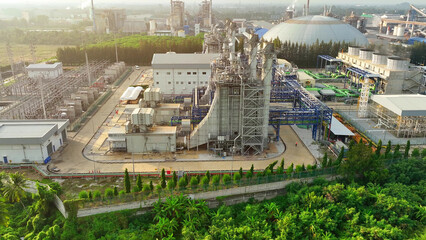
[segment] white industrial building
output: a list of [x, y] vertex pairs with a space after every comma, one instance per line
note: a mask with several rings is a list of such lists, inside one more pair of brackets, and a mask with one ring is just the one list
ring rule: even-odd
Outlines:
[[[347, 53], [342, 52], [338, 54], [338, 59], [341, 59], [345, 66], [357, 68], [367, 72], [371, 75], [378, 76], [378, 82], [375, 83], [378, 88], [378, 93], [391, 94], [412, 93], [422, 93], [426, 91], [426, 82], [421, 69], [417, 68], [411, 68], [409, 63], [411, 59], [408, 59], [376, 53], [369, 49], [365, 49], [355, 46], [350, 46]], [[359, 77], [355, 76], [350, 79], [354, 82], [359, 82]]]
[[369, 106], [370, 117], [377, 123], [376, 128], [383, 128], [387, 129], [397, 137], [413, 138], [418, 137], [425, 137], [426, 131], [426, 95], [413, 94], [411, 95], [372, 95], [372, 102]]
[[36, 64], [30, 64], [26, 69], [30, 78], [36, 78], [53, 79], [58, 77], [63, 74], [63, 67], [61, 62], [57, 62], [59, 63], [49, 64], [42, 63]]
[[29, 163], [33, 162], [42, 163], [46, 163], [50, 161], [50, 156], [62, 146], [67, 140], [67, 133], [66, 129], [69, 124], [69, 120], [6, 120], [4, 121], [0, 121], [0, 155], [4, 164], [9, 163]]
[[198, 86], [207, 86], [211, 75], [211, 64], [213, 60], [219, 57], [219, 54], [178, 54], [173, 52], [169, 52], [164, 54], [154, 54], [152, 62], [153, 76], [154, 81], [153, 86], [161, 89], [162, 92], [166, 95], [180, 95], [191, 94], [193, 89]]

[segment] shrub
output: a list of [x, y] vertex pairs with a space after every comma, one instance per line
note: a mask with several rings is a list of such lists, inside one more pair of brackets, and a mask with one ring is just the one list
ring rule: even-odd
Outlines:
[[94, 200], [100, 200], [101, 198], [101, 192], [98, 190], [96, 190], [93, 192], [93, 196]]
[[214, 175], [212, 179], [212, 182], [214, 186], [218, 186], [220, 183], [220, 176], [218, 175]]
[[294, 164], [292, 163], [287, 169], [287, 174], [291, 175], [293, 172], [294, 168]]
[[209, 184], [209, 178], [206, 176], [208, 175], [204, 176], [201, 180], [201, 183], [200, 184], [204, 187], [202, 188], [207, 188]]
[[63, 191], [62, 190], [61, 185], [57, 182], [51, 182], [53, 183], [49, 183], [49, 187], [55, 191], [56, 191], [57, 196], [58, 195], [61, 195]]
[[161, 192], [163, 189], [161, 185], [156, 185], [156, 187], [155, 187], [157, 192]]
[[183, 177], [179, 179], [178, 184], [178, 185], [180, 189], [184, 189], [187, 185], [187, 182], [185, 177]]
[[114, 196], [114, 190], [110, 188], [106, 188], [108, 189], [105, 189], [104, 196], [105, 194], [105, 198], [112, 199]]
[[420, 156], [420, 150], [417, 148], [413, 149], [413, 150], [411, 154], [412, 157], [416, 157], [416, 158]]
[[176, 185], [176, 183], [173, 179], [169, 181], [168, 180], [167, 187], [170, 191], [171, 190], [175, 189]]
[[198, 178], [196, 176], [192, 176], [194, 177], [191, 177], [190, 184], [192, 189], [198, 188], [197, 187], [199, 183]]
[[244, 175], [242, 167], [240, 167], [239, 172], [241, 179]]
[[142, 192], [147, 193], [151, 191], [150, 185], [148, 184], [144, 184], [142, 190]]
[[245, 176], [246, 176], [247, 179], [251, 179], [253, 176], [252, 172], [248, 171], [250, 172], [247, 172]]
[[82, 199], [88, 199], [89, 197], [87, 191], [84, 190], [79, 193], [79, 198]]
[[92, 200], [93, 198], [92, 192], [90, 190], [89, 192], [89, 200]]
[[141, 191], [137, 185], [136, 185], [134, 186], [133, 187], [131, 192], [133, 193], [136, 193]]
[[426, 157], [426, 148], [421, 151], [421, 155], [423, 158]]
[[279, 174], [283, 174], [284, 171], [282, 167], [280, 165], [277, 169], [276, 173]]
[[235, 173], [233, 177], [234, 182], [237, 184], [239, 184], [241, 179], [241, 177], [240, 173]]
[[119, 198], [124, 198], [126, 194], [125, 190], [121, 190], [119, 193]]
[[224, 174], [222, 179], [224, 184], [228, 185], [231, 181], [231, 176], [228, 174]]
[[115, 186], [113, 192], [114, 190], [114, 196], [118, 196], [119, 193], [118, 190], [117, 186]]

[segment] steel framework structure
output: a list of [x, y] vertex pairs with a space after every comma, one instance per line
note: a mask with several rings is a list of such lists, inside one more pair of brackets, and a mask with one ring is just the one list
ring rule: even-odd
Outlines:
[[[14, 84], [6, 87], [0, 88], [0, 98], [14, 98], [18, 101], [16, 101], [0, 111], [0, 119], [28, 119], [51, 118], [58, 118], [58, 108], [64, 99], [68, 98], [72, 93], [77, 91], [79, 87], [90, 86], [93, 82], [89, 83], [87, 67], [86, 66], [67, 72], [54, 79], [41, 78], [37, 79], [33, 79], [26, 77], [21, 79]], [[100, 62], [94, 62], [90, 64], [90, 75], [96, 78], [103, 74], [104, 70], [108, 65], [108, 61], [102, 61]]]

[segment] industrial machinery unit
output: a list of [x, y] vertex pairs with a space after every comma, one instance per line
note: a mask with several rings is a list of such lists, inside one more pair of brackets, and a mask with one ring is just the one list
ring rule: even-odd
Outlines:
[[422, 69], [416, 68], [409, 68], [409, 59], [407, 59], [376, 53], [368, 49], [363, 49], [356, 46], [350, 46], [347, 53], [339, 53], [337, 58], [343, 61], [344, 67], [341, 69], [348, 73], [349, 78], [358, 88], [361, 87], [363, 79], [366, 77], [370, 77], [370, 83], [376, 87], [378, 93], [390, 94], [413, 93], [424, 93], [426, 90], [426, 84], [424, 81]]
[[223, 154], [260, 154], [268, 147], [268, 128], [269, 106], [272, 75], [272, 63], [274, 55], [272, 44], [260, 44], [257, 35], [252, 35], [246, 44], [244, 53], [235, 53], [235, 46], [236, 40], [235, 36], [236, 24], [228, 22], [225, 30], [226, 36], [223, 42], [214, 45], [221, 45], [221, 57], [214, 62], [212, 68], [212, 81], [209, 87], [210, 93], [214, 90], [214, 96], [209, 111], [197, 127], [191, 132], [189, 142], [189, 149], [206, 144], [208, 148]]

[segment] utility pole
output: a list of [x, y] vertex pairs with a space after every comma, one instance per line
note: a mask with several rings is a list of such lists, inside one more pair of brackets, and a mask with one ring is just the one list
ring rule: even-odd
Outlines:
[[116, 57], [116, 63], [118, 63], [119, 62], [118, 57], [118, 51], [117, 47], [116, 34], [114, 34], [115, 49]]
[[90, 87], [92, 83], [91, 78], [89, 63], [88, 58], [87, 52], [85, 52], [85, 56], [87, 69], [88, 79], [88, 87]]
[[45, 105], [44, 99], [43, 88], [43, 82], [44, 76], [39, 78], [40, 80], [39, 85], [40, 83], [40, 90], [42, 105], [44, 117], [44, 119], [47, 119], [47, 117]]
[[93, 30], [96, 34], [97, 31], [97, 28], [95, 18], [95, 13], [94, 4], [93, 0], [91, 0], [91, 10], [92, 14], [93, 26]]

